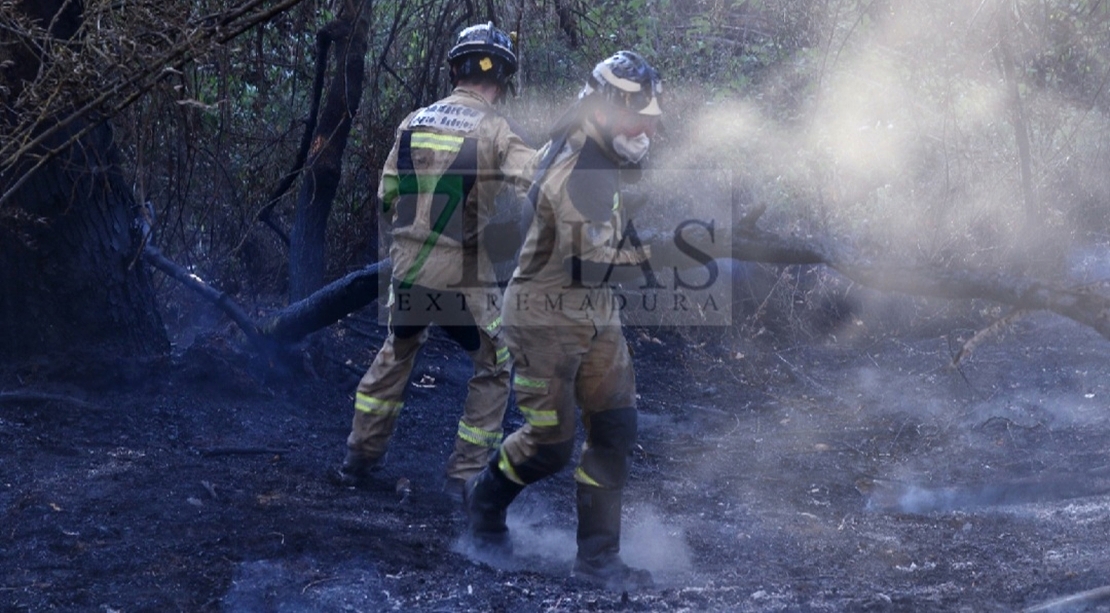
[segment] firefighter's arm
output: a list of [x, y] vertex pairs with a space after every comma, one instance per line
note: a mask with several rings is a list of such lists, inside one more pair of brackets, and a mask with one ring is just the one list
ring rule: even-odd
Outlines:
[[563, 254], [563, 264], [574, 280], [592, 285], [629, 281], [643, 276], [642, 268], [650, 256], [650, 249], [617, 233], [621, 230], [613, 226], [620, 202], [616, 177], [608, 172], [587, 172], [570, 176], [557, 196], [556, 217], [559, 253]]
[[589, 285], [630, 281], [643, 276], [643, 267], [651, 256], [650, 248], [631, 240], [614, 240], [616, 230], [610, 220], [595, 221], [575, 215], [560, 216], [558, 229], [559, 253], [564, 254], [563, 264], [574, 279]]
[[523, 241], [532, 217], [531, 206], [525, 195], [514, 189], [503, 189], [496, 198], [495, 215], [483, 229], [483, 244], [492, 262], [496, 263], [508, 261], [515, 257]]
[[[620, 283], [635, 280], [643, 277], [646, 264], [651, 256], [650, 247], [634, 247], [624, 243], [618, 249], [605, 245], [595, 245], [591, 246], [587, 244], [581, 253], [573, 253], [564, 260], [564, 265], [573, 278], [589, 285], [596, 285], [604, 283]], [[585, 233], [605, 233], [603, 228], [587, 228]]]
[[654, 268], [671, 267], [681, 269], [695, 267], [714, 259], [732, 257], [730, 235], [712, 221], [698, 220], [686, 220], [677, 225], [673, 231], [644, 230], [636, 233], [637, 241], [650, 248], [651, 254], [650, 263]]
[[398, 161], [400, 140], [402, 129], [398, 128], [392, 148], [383, 166], [377, 192], [379, 203], [379, 218], [381, 223], [391, 222], [394, 214], [394, 207], [399, 194], [400, 181], [397, 165]]
[[382, 247], [387, 248], [392, 242], [393, 222], [395, 212], [394, 208], [399, 194], [399, 180], [397, 175], [383, 172], [379, 183], [378, 196], [379, 208], [377, 216], [378, 222], [378, 231]]
[[525, 194], [530, 186], [532, 175], [532, 168], [531, 163], [536, 151], [507, 120], [500, 122], [495, 137], [499, 153], [500, 172], [507, 182], [512, 183], [521, 194]]
[[495, 199], [494, 213], [484, 231], [483, 242], [489, 256], [494, 263], [513, 259], [522, 243], [532, 216], [531, 205], [527, 198], [530, 174], [530, 162], [535, 152], [512, 127], [506, 120], [495, 137], [498, 146], [501, 176], [507, 180]]

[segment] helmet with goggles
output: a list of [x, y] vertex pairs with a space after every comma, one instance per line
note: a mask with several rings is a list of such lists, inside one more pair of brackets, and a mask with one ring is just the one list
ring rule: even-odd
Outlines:
[[662, 91], [661, 76], [641, 55], [631, 51], [623, 50], [597, 64], [589, 76], [585, 85], [579, 94], [580, 100], [593, 96], [621, 108], [625, 108], [641, 115], [656, 116], [663, 114], [658, 100]]
[[491, 80], [504, 88], [519, 66], [510, 36], [490, 23], [469, 26], [460, 32], [453, 47], [448, 52], [447, 61], [451, 68], [450, 75], [452, 86], [456, 86], [460, 80]]

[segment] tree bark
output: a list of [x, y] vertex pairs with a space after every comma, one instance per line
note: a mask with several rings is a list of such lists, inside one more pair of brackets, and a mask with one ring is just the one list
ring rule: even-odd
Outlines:
[[[169, 344], [146, 267], [134, 265], [145, 239], [135, 221], [138, 209], [118, 164], [118, 150], [110, 125], [79, 120], [52, 134], [40, 147], [11, 166], [0, 170], [0, 193], [19, 183], [10, 202], [0, 207], [0, 360], [15, 362], [35, 357], [104, 351], [132, 357], [144, 357], [166, 353]], [[41, 59], [33, 51], [37, 47], [19, 34], [5, 31], [0, 37], [0, 47], [11, 47], [25, 63], [0, 71], [8, 122], [18, 111], [14, 98], [29, 74], [34, 74]], [[68, 39], [80, 24], [80, 3], [70, 0], [17, 3], [16, 8], [43, 25], [51, 24], [51, 35]], [[36, 157], [49, 151], [58, 153], [35, 171]], [[72, 136], [83, 133], [72, 145], [66, 145]], [[43, 134], [52, 126], [42, 125]]]
[[[134, 265], [143, 240], [134, 223], [137, 207], [119, 167], [111, 129], [105, 122], [83, 137], [66, 153], [39, 169], [16, 193], [13, 203], [0, 211], [0, 356], [16, 359], [100, 350], [138, 357], [162, 354], [170, 348], [146, 267]], [[69, 134], [60, 134], [57, 138], [64, 142]]]
[[327, 70], [327, 58], [332, 42], [330, 35], [324, 30], [317, 34], [316, 45], [317, 56], [312, 91], [312, 100], [309, 113], [305, 123], [305, 128], [292, 169], [282, 178], [267, 199], [266, 204], [257, 215], [257, 219], [273, 230], [287, 247], [291, 244], [287, 234], [272, 217], [272, 213], [281, 198], [292, 186], [304, 167], [310, 151], [318, 120], [320, 103]]
[[1014, 52], [1011, 46], [1015, 7], [1008, 2], [1002, 2], [999, 7], [998, 15], [999, 43], [997, 51], [1007, 94], [1007, 111], [1014, 131], [1016, 147], [1018, 151], [1023, 203], [1024, 219], [1023, 229], [1039, 218], [1039, 205], [1037, 201], [1033, 177], [1031, 145], [1029, 135], [1029, 128], [1020, 89], [1019, 67], [1015, 66]]
[[341, 176], [342, 159], [353, 120], [360, 104], [370, 18], [370, 0], [347, 0], [336, 20], [324, 28], [324, 32], [336, 41], [336, 74], [330, 85], [325, 105], [318, 124], [297, 201], [290, 247], [290, 277], [289, 296], [291, 302], [301, 300], [324, 285], [326, 262], [326, 231], [331, 209]]
[[370, 265], [333, 282], [304, 299], [270, 316], [259, 328], [263, 335], [280, 345], [296, 342], [308, 334], [331, 325], [351, 313], [371, 304], [379, 297], [380, 283], [390, 277], [391, 263], [388, 259]]

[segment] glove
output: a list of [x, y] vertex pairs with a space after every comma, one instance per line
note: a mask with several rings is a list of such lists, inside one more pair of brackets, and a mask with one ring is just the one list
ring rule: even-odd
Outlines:
[[523, 238], [521, 234], [519, 223], [515, 220], [496, 223], [491, 223], [486, 226], [482, 234], [482, 243], [492, 263], [497, 263], [511, 261], [515, 259], [518, 250], [523, 243]]
[[493, 263], [514, 261], [527, 233], [533, 215], [531, 203], [523, 195], [511, 190], [503, 190], [496, 198], [496, 211], [482, 232], [482, 244]]

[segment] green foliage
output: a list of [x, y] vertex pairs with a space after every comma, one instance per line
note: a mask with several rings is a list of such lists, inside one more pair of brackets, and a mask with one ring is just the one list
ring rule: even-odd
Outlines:
[[[907, 3], [852, 0], [634, 0], [623, 2], [496, 0], [469, 14], [470, 4], [440, 0], [374, 4], [363, 101], [350, 141], [330, 232], [332, 277], [373, 259], [375, 195], [379, 173], [399, 122], [410, 111], [447, 93], [449, 86], [443, 60], [459, 28], [490, 19], [520, 35], [522, 96], [505, 109], [536, 135], [571, 101], [594, 63], [622, 47], [643, 52], [664, 74], [668, 133], [659, 155], [729, 174], [771, 208], [763, 220], [775, 230], [833, 236], [860, 252], [945, 265], [1008, 266], [1022, 250], [1040, 258], [1079, 233], [1110, 236], [1110, 182], [1105, 152], [1110, 149], [1110, 6], [1102, 2], [1013, 0], [1003, 3]], [[292, 164], [310, 102], [317, 32], [333, 19], [334, 1], [309, 0], [207, 53], [164, 80], [115, 121], [139, 197], [150, 199], [160, 213], [155, 239], [175, 257], [221, 283], [262, 294], [281, 290], [286, 247], [255, 219], [267, 196]], [[1028, 137], [1037, 211], [1031, 218], [1023, 203], [1017, 145], [1019, 129]], [[1016, 70], [1009, 78], [1001, 70], [1000, 42], [1010, 49]], [[294, 189], [278, 204], [278, 220], [290, 224]], [[230, 3], [213, 1], [186, 10], [196, 16]], [[1042, 229], [1034, 242], [1017, 230], [1031, 224]], [[122, 29], [128, 15], [115, 13]], [[1014, 120], [1017, 102], [1025, 114]]]

